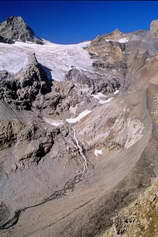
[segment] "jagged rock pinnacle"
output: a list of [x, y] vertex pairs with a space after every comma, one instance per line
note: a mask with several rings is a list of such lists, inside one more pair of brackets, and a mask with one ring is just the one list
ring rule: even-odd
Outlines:
[[1, 37], [6, 40], [3, 41], [20, 41], [24, 42], [29, 41], [37, 43], [42, 44], [42, 40], [36, 36], [32, 29], [25, 23], [24, 19], [20, 16], [11, 16], [5, 21], [1, 23], [0, 24], [0, 37]]
[[151, 33], [153, 33], [156, 37], [158, 34], [158, 20], [153, 20], [150, 25], [150, 29]]

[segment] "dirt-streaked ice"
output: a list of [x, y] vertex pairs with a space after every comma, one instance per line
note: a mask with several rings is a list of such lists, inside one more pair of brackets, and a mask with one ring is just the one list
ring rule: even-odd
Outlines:
[[51, 125], [56, 127], [61, 126], [65, 123], [61, 120], [52, 120], [54, 119], [44, 117], [43, 120], [47, 123]]
[[92, 112], [90, 110], [86, 110], [82, 112], [77, 116], [78, 117], [66, 119], [66, 123], [67, 122], [71, 124], [73, 124], [80, 121], [80, 120], [90, 113]]

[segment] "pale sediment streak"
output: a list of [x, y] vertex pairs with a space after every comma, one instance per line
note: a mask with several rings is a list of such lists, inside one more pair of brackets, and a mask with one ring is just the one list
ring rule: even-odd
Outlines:
[[74, 133], [74, 139], [76, 143], [77, 148], [78, 146], [79, 152], [83, 160], [83, 169], [82, 173], [84, 174], [87, 170], [88, 168], [87, 159], [83, 152], [83, 150], [81, 146], [80, 147], [79, 142], [76, 136], [76, 132], [74, 128], [72, 128]]

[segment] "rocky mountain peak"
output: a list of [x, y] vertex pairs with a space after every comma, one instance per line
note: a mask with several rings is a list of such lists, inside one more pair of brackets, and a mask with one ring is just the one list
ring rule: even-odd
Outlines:
[[24, 19], [20, 16], [11, 16], [5, 21], [1, 23], [0, 24], [0, 37], [2, 37], [2, 39], [6, 39], [1, 41], [10, 41], [9, 43], [16, 41], [20, 41], [24, 42], [28, 41], [37, 43], [42, 44], [42, 40], [36, 36], [33, 30], [25, 23]]
[[7, 17], [9, 18], [5, 21], [10, 22], [21, 22], [25, 23], [24, 20], [21, 16], [9, 16], [11, 17]]
[[108, 34], [107, 35], [107, 40], [109, 38], [110, 40], [110, 38], [114, 40], [117, 40], [123, 36], [123, 34], [119, 29], [115, 29], [114, 31]]

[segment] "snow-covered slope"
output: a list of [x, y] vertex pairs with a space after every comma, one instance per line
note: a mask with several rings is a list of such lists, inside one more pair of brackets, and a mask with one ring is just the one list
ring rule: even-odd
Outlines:
[[39, 63], [41, 63], [49, 73], [48, 75], [53, 79], [59, 81], [64, 80], [65, 74], [68, 70], [70, 70], [72, 66], [86, 70], [93, 70], [91, 64], [92, 66], [92, 61], [88, 53], [84, 48], [89, 44], [89, 42], [85, 42], [78, 44], [66, 45], [62, 45], [56, 44], [49, 42], [45, 42], [45, 45], [41, 45], [30, 43], [17, 42], [12, 45], [0, 43], [0, 70], [6, 70], [12, 73], [16, 73], [26, 66], [28, 62], [27, 55], [34, 52], [36, 56]]
[[2, 44], [1, 42], [0, 47], [0, 71], [2, 70], [6, 70], [11, 73], [16, 73], [18, 72], [28, 64], [28, 56], [26, 52], [22, 50], [15, 47], [11, 46], [8, 44]]

